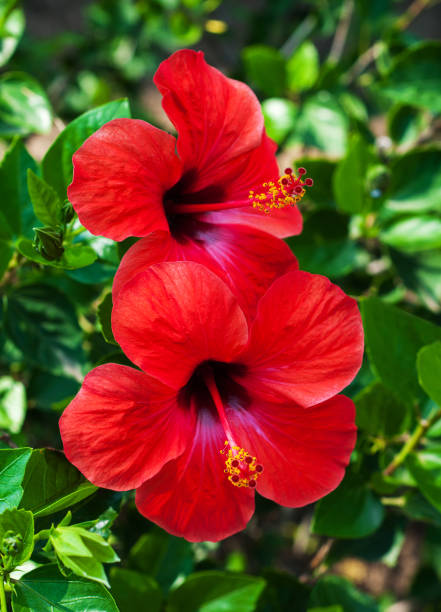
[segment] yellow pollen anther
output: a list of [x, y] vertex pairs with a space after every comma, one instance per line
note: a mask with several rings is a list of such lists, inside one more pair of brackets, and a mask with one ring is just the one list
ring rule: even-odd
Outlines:
[[305, 193], [305, 187], [309, 187], [313, 185], [312, 179], [303, 180], [303, 176], [307, 171], [303, 168], [299, 168], [297, 177], [289, 167], [282, 176], [275, 181], [270, 181], [262, 183], [262, 191], [257, 192], [251, 189], [248, 197], [251, 202], [253, 207], [267, 214], [273, 210], [296, 205], [303, 197]]
[[225, 440], [225, 447], [219, 452], [226, 455], [224, 474], [228, 474], [228, 478], [233, 485], [239, 487], [246, 487], [255, 488], [257, 479], [263, 471], [263, 466], [258, 463], [256, 457], [252, 457], [246, 450], [237, 446], [231, 446], [229, 442]]

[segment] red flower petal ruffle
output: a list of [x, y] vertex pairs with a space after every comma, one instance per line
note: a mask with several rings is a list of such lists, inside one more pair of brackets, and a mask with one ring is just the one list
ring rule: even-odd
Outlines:
[[163, 261], [193, 261], [204, 265], [225, 281], [235, 295], [249, 320], [255, 316], [258, 301], [276, 278], [290, 270], [298, 267], [297, 261], [288, 246], [282, 241], [270, 235], [255, 229], [246, 227], [210, 224], [194, 221], [192, 237], [183, 242], [176, 241], [167, 232], [156, 232], [138, 242], [129, 249], [122, 260], [115, 277], [113, 287], [114, 300], [122, 287], [126, 282], [151, 265]]
[[263, 465], [264, 471], [257, 481], [257, 489], [260, 494], [271, 499], [284, 506], [299, 507], [313, 502], [334, 490], [342, 480], [356, 441], [355, 410], [353, 402], [345, 396], [338, 395], [320, 404], [305, 408], [292, 403], [282, 404], [272, 404], [256, 400], [252, 402], [248, 411], [233, 411], [229, 413], [231, 426], [240, 443], [247, 451], [256, 456], [259, 463]]
[[213, 185], [225, 184], [232, 177], [238, 175], [238, 164], [243, 166], [243, 154], [248, 153], [260, 145], [263, 133], [263, 117], [258, 99], [249, 87], [243, 83], [228, 78], [219, 71], [205, 62], [203, 53], [190, 50], [180, 50], [161, 63], [154, 77], [154, 82], [163, 96], [163, 108], [178, 131], [177, 149], [187, 175], [187, 192], [199, 192]]
[[225, 435], [218, 421], [213, 418], [207, 410], [198, 415], [197, 426], [192, 443], [178, 459], [171, 461], [154, 477], [146, 482], [137, 490], [136, 505], [142, 514], [172, 534], [195, 542], [207, 540], [218, 541], [235, 533], [244, 528], [254, 512], [254, 492], [249, 489], [236, 487], [231, 484], [224, 473], [224, 460], [219, 451], [224, 447]]
[[236, 299], [223, 281], [202, 265], [191, 262], [164, 262], [150, 267], [136, 276], [122, 287], [115, 301], [112, 316], [112, 327], [116, 339], [129, 359], [150, 375], [177, 390], [184, 386], [197, 366], [205, 360], [231, 362], [241, 353], [248, 340], [248, 328], [245, 316]]
[[165, 463], [179, 456], [191, 440], [194, 427], [194, 416], [178, 405], [174, 391], [139, 371], [122, 365], [106, 364], [93, 369], [86, 377], [80, 391], [65, 410], [60, 420], [60, 429], [66, 456], [86, 477], [97, 486], [118, 490], [128, 490], [136, 487], [159, 472]]
[[73, 157], [74, 172], [73, 181], [68, 189], [68, 197], [78, 215], [80, 221], [91, 233], [104, 236], [119, 241], [131, 236], [144, 236], [155, 230], [168, 230], [168, 223], [164, 212], [163, 195], [177, 182], [181, 175], [181, 163], [175, 152], [176, 141], [174, 137], [141, 120], [127, 119], [114, 119], [103, 126], [86, 140]]
[[293, 401], [303, 406], [309, 406], [325, 401], [338, 393], [353, 380], [361, 365], [363, 353], [363, 330], [360, 314], [355, 300], [349, 297], [338, 287], [324, 277], [300, 271], [293, 271], [276, 280], [260, 301], [256, 318], [250, 331], [250, 343], [241, 359], [249, 368], [246, 383], [248, 387], [269, 401]]

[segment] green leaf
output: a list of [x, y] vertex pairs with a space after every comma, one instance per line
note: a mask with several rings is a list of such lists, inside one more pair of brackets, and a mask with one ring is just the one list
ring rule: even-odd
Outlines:
[[425, 251], [411, 255], [391, 249], [390, 253], [392, 261], [399, 275], [406, 287], [415, 292], [426, 306], [435, 312], [440, 312], [441, 296], [441, 284], [439, 280], [441, 277], [441, 250]]
[[9, 376], [4, 376], [0, 378], [0, 428], [8, 430], [13, 433], [18, 433], [21, 429], [26, 413], [26, 390], [22, 382], [16, 380]]
[[372, 207], [372, 200], [370, 196], [367, 192], [365, 180], [368, 168], [374, 161], [374, 157], [371, 148], [359, 134], [353, 134], [350, 140], [346, 156], [338, 165], [334, 174], [333, 187], [335, 199], [338, 207], [341, 211], [351, 214], [366, 214]]
[[409, 144], [417, 140], [422, 131], [427, 127], [428, 122], [423, 112], [418, 107], [407, 104], [395, 104], [390, 110], [387, 116], [388, 128], [389, 135], [396, 144], [401, 145]]
[[309, 97], [301, 108], [297, 121], [296, 130], [293, 138], [293, 142], [308, 146], [315, 147], [329, 154], [338, 155], [343, 155], [346, 149], [349, 121], [347, 116], [334, 96], [326, 91], [321, 91], [313, 96]]
[[111, 595], [103, 585], [76, 577], [65, 578], [59, 572], [56, 565], [45, 565], [25, 574], [15, 585], [15, 592], [12, 596], [12, 606], [13, 612], [28, 612], [32, 610], [44, 612], [119, 612], [115, 602]]
[[23, 353], [29, 362], [54, 373], [66, 374], [80, 379], [81, 375], [80, 365], [84, 362], [84, 354], [81, 346], [83, 337], [74, 308], [71, 303], [63, 293], [51, 286], [41, 284], [20, 287], [8, 295], [4, 326], [6, 334]]
[[206, 572], [195, 573], [188, 577], [184, 583], [172, 592], [169, 597], [168, 608], [169, 612], [216, 612], [220, 610], [224, 612], [252, 612], [255, 608], [259, 597], [265, 586], [265, 582], [262, 578], [244, 575], [230, 574], [218, 571], [204, 571]]
[[361, 300], [361, 310], [364, 323], [366, 345], [372, 366], [384, 384], [394, 392], [406, 403], [422, 396], [422, 391], [418, 382], [415, 364], [418, 350], [425, 345], [441, 339], [441, 328], [429, 322], [383, 302], [377, 298], [369, 298]]
[[91, 247], [83, 244], [69, 244], [65, 246], [62, 254], [59, 259], [49, 260], [42, 255], [34, 246], [33, 241], [26, 239], [21, 239], [17, 245], [18, 251], [27, 258], [39, 264], [60, 269], [74, 270], [88, 266], [94, 263], [97, 259], [97, 255]]
[[7, 135], [15, 134], [44, 133], [50, 130], [52, 123], [52, 110], [48, 99], [44, 91], [37, 81], [27, 74], [19, 72], [4, 73], [0, 78], [0, 134]]
[[154, 577], [163, 590], [167, 591], [174, 582], [178, 576], [188, 575], [193, 570], [193, 552], [190, 544], [184, 540], [170, 535], [163, 531], [156, 530], [150, 533], [142, 535], [131, 549], [129, 557], [129, 565], [130, 569], [138, 570]]
[[379, 83], [377, 89], [380, 94], [395, 102], [400, 102], [426, 108], [435, 113], [441, 112], [441, 100], [439, 94], [441, 87], [441, 42], [424, 42], [415, 45], [398, 56], [392, 63], [390, 69]]
[[406, 465], [415, 479], [421, 492], [428, 501], [439, 511], [441, 511], [441, 446], [433, 446], [428, 449], [407, 456]]
[[33, 235], [33, 230], [36, 220], [29, 198], [27, 186], [27, 171], [29, 168], [35, 172], [37, 171], [37, 167], [36, 163], [26, 150], [22, 141], [18, 139], [14, 139], [7, 151], [0, 165], [0, 211], [7, 221], [13, 235], [17, 236], [24, 235], [30, 237]]
[[270, 569], [263, 571], [262, 576], [265, 579], [266, 585], [264, 590], [258, 601], [257, 612], [284, 612], [291, 609], [294, 601], [296, 605], [295, 610], [299, 612], [306, 610], [310, 590], [306, 585], [301, 583], [296, 577], [291, 574]]
[[357, 408], [356, 415], [356, 423], [358, 427], [374, 436], [392, 437], [408, 430], [411, 425], [413, 414], [408, 404], [404, 404], [394, 393], [380, 382], [376, 381], [361, 391], [354, 399]]
[[441, 342], [436, 342], [422, 348], [418, 353], [417, 360], [417, 367], [419, 383], [432, 400], [441, 407]]
[[6, 509], [0, 516], [0, 563], [4, 570], [9, 571], [22, 564], [30, 558], [34, 547], [34, 521], [32, 513], [24, 510]]
[[291, 100], [280, 98], [268, 98], [262, 104], [262, 109], [265, 122], [265, 126], [269, 137], [273, 139], [280, 144], [293, 129], [295, 124], [298, 108]]
[[162, 603], [162, 594], [156, 582], [151, 578], [141, 573], [130, 570], [112, 567], [110, 571], [110, 581], [113, 595], [120, 611], [121, 612], [132, 612], [135, 610], [142, 610], [145, 606], [145, 604], [148, 600], [149, 612], [160, 612]]
[[377, 530], [384, 518], [384, 509], [378, 498], [361, 482], [348, 475], [339, 487], [316, 504], [313, 518], [312, 529], [313, 533], [339, 538], [358, 538], [367, 536]]
[[391, 165], [391, 179], [389, 188], [386, 193], [385, 212], [390, 214], [403, 213], [419, 213], [436, 212], [441, 213], [441, 201], [439, 195], [441, 188], [441, 148], [426, 148], [424, 149], [415, 149], [393, 161]]
[[115, 339], [113, 333], [111, 324], [112, 302], [112, 294], [110, 291], [104, 298], [98, 307], [98, 318], [100, 325], [102, 333], [106, 342], [117, 345], [118, 344]]
[[305, 200], [311, 200], [317, 207], [324, 208], [330, 208], [335, 209], [335, 202], [332, 189], [332, 178], [337, 165], [336, 162], [322, 158], [318, 159], [305, 157], [296, 160], [296, 168], [305, 167], [307, 171], [307, 175], [314, 179], [314, 186], [309, 188], [305, 196]]
[[22, 448], [18, 449], [0, 449], [0, 513], [7, 509], [11, 509], [15, 507], [19, 504], [23, 494], [23, 489], [21, 485], [23, 480], [27, 463], [31, 455], [31, 449], [27, 448]]
[[286, 62], [281, 52], [274, 48], [266, 45], [259, 44], [247, 47], [243, 50], [242, 54], [247, 80], [260, 90], [267, 96], [282, 96], [285, 88], [286, 72]]
[[400, 220], [381, 231], [379, 237], [381, 241], [395, 248], [411, 253], [423, 250], [433, 249], [441, 246], [441, 218], [437, 218], [429, 215], [421, 215]]
[[288, 59], [286, 67], [287, 71], [287, 85], [289, 90], [293, 92], [299, 92], [307, 90], [314, 86], [319, 75], [320, 66], [319, 63], [319, 55], [316, 48], [313, 43], [307, 40], [300, 45], [295, 51], [292, 56]]
[[328, 575], [319, 579], [312, 591], [309, 604], [311, 606], [321, 607], [339, 605], [343, 608], [344, 612], [379, 612], [379, 608], [375, 601], [369, 596], [356, 589], [349, 581], [339, 576]]
[[91, 110], [72, 121], [61, 133], [49, 149], [42, 161], [43, 179], [53, 187], [62, 201], [66, 198], [66, 188], [72, 180], [72, 156], [88, 137], [111, 119], [130, 117], [130, 111], [127, 99], [120, 99]]
[[23, 485], [24, 492], [20, 507], [30, 510], [38, 517], [49, 515], [69, 507], [94, 493], [98, 489], [85, 479], [83, 475], [65, 458], [64, 454], [59, 451], [48, 449], [37, 449], [32, 451], [31, 457], [27, 465]]
[[[9, 241], [0, 240], [0, 282], [8, 268], [11, 258], [14, 252], [13, 248]], [[2, 221], [0, 218], [0, 224]]]
[[21, 8], [17, 8], [11, 11], [11, 3], [3, 3], [0, 7], [0, 21], [2, 24], [0, 40], [0, 66], [4, 66], [13, 54], [24, 31], [25, 25], [25, 20], [23, 11]]
[[55, 192], [52, 187], [39, 177], [30, 169], [28, 169], [27, 178], [28, 189], [36, 217], [45, 225], [52, 226], [60, 224], [63, 221], [62, 216], [62, 203]]

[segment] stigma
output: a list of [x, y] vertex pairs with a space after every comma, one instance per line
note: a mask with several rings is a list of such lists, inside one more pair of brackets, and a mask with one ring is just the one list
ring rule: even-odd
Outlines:
[[256, 457], [252, 457], [246, 450], [237, 446], [233, 446], [227, 441], [225, 441], [225, 447], [219, 452], [226, 455], [224, 474], [228, 474], [228, 479], [234, 486], [241, 487], [247, 487], [252, 488], [256, 487], [257, 479], [263, 472], [263, 466], [257, 462]]
[[313, 181], [310, 177], [305, 180], [302, 178], [307, 172], [305, 168], [298, 168], [298, 177], [291, 168], [287, 168], [282, 176], [275, 181], [266, 182], [262, 184], [262, 191], [250, 191], [248, 197], [253, 207], [267, 214], [273, 210], [283, 208], [287, 206], [295, 206], [303, 197], [305, 193], [305, 187], [312, 187]]

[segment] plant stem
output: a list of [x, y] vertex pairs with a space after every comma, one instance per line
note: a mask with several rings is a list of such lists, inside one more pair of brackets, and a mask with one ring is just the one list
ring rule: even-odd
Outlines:
[[341, 12], [340, 20], [338, 24], [329, 54], [328, 59], [334, 63], [338, 63], [342, 57], [348, 34], [354, 8], [354, 4], [353, 0], [346, 0]]
[[3, 575], [1, 575], [0, 578], [0, 608], [1, 612], [8, 612], [6, 597], [4, 586], [4, 582]]
[[408, 455], [414, 450], [424, 435], [435, 422], [441, 418], [441, 409], [440, 409], [432, 415], [433, 416], [426, 420], [421, 420], [415, 430], [400, 451], [394, 458], [388, 466], [384, 469], [383, 474], [385, 476], [391, 475], [399, 466], [403, 464]]

